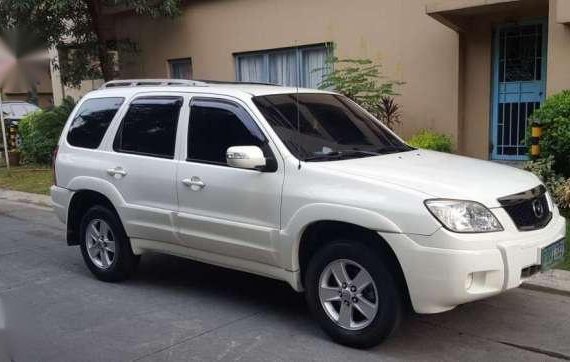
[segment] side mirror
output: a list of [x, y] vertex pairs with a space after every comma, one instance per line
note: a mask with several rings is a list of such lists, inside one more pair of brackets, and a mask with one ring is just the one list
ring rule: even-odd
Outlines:
[[237, 168], [259, 170], [263, 169], [266, 165], [266, 159], [262, 151], [259, 147], [255, 146], [233, 146], [228, 148], [226, 152], [226, 161], [229, 166]]

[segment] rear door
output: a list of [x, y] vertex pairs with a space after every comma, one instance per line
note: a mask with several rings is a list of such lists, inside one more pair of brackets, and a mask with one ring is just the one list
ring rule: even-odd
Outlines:
[[[185, 246], [225, 256], [234, 257], [271, 265], [277, 265], [275, 249], [279, 234], [280, 222], [280, 203], [284, 172], [280, 157], [245, 106], [234, 100], [221, 98], [192, 98], [188, 123], [187, 138], [178, 171], [177, 187], [179, 202], [179, 211], [177, 219], [180, 240]], [[226, 151], [230, 146], [260, 146], [264, 151], [266, 158], [271, 159], [275, 162], [275, 169], [269, 172], [233, 168], [227, 165], [225, 157]]]
[[170, 93], [162, 94], [158, 93], [135, 96], [130, 102], [119, 124], [114, 137], [108, 141], [107, 152], [102, 152], [99, 159], [100, 163], [97, 167], [102, 170], [105, 178], [118, 190], [125, 202], [122, 212], [123, 221], [130, 237], [171, 242], [175, 237], [173, 216], [177, 209], [176, 178], [176, 163], [175, 156], [177, 129], [185, 97]]

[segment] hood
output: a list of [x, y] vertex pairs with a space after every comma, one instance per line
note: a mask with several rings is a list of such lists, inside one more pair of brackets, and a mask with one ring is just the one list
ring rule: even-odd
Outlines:
[[503, 196], [526, 191], [540, 184], [539, 179], [531, 173], [512, 167], [492, 162], [438, 152], [423, 150], [416, 150], [407, 152], [339, 161], [321, 162], [321, 166], [332, 171], [389, 183], [424, 193], [435, 198], [445, 198], [477, 201], [489, 207], [500, 207], [497, 199]]

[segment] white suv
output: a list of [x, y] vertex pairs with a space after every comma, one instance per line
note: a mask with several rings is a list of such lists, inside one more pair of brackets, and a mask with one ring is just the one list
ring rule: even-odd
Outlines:
[[564, 255], [565, 222], [538, 178], [527, 172], [494, 163], [447, 154], [413, 149], [352, 101], [331, 92], [262, 85], [149, 80], [112, 82], [85, 96], [72, 113], [60, 140], [55, 161], [56, 182], [50, 191], [58, 216], [67, 226], [67, 244], [80, 246], [86, 264], [98, 279], [117, 282], [130, 276], [145, 251], [158, 251], [286, 281], [297, 291], [305, 291], [308, 305], [325, 331], [338, 343], [367, 348], [380, 342], [394, 330], [406, 305], [420, 313], [436, 313], [519, 286], [526, 277], [551, 266]]

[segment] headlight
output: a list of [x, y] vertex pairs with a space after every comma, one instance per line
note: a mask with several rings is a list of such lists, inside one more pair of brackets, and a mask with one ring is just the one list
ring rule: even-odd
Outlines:
[[501, 231], [503, 230], [502, 226], [490, 210], [481, 204], [473, 201], [437, 199], [426, 200], [425, 204], [428, 209], [443, 226], [452, 231], [462, 233], [477, 233]]

